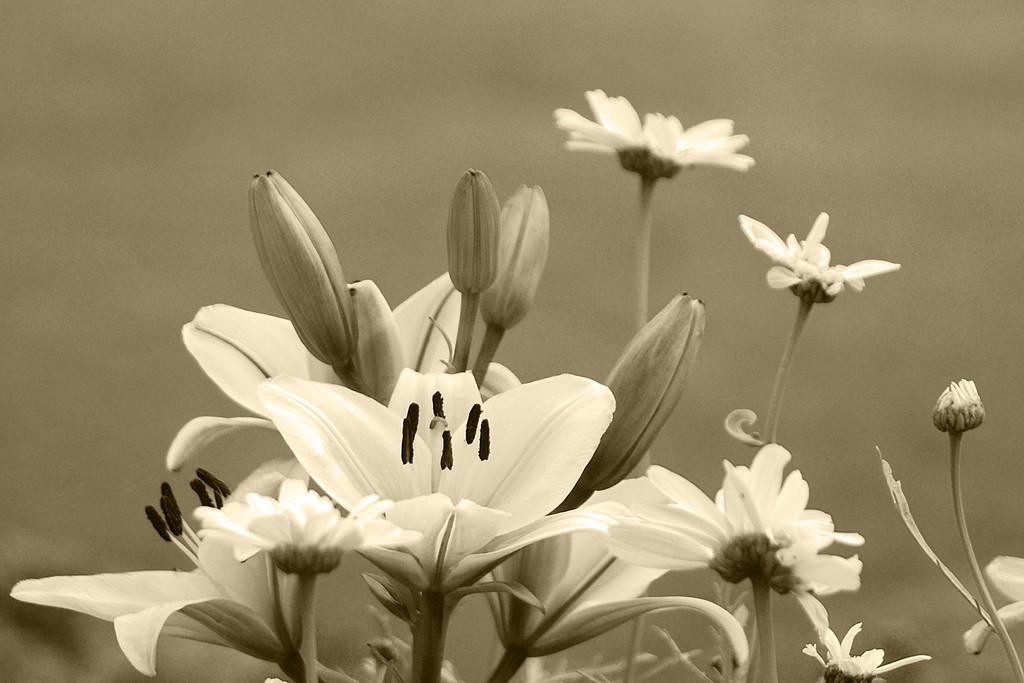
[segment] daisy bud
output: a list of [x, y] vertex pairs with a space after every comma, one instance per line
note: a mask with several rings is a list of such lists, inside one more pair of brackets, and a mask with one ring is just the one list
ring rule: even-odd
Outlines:
[[517, 324], [526, 314], [532, 304], [547, 258], [549, 242], [549, 213], [545, 196], [540, 187], [528, 187], [524, 185], [505, 203], [501, 210], [498, 255], [498, 275], [496, 281], [481, 297], [480, 312], [485, 324], [507, 330]]
[[349, 284], [355, 316], [358, 322], [359, 336], [353, 363], [363, 392], [383, 404], [387, 404], [404, 364], [401, 344], [395, 319], [389, 306], [381, 292], [372, 281], [366, 280]]
[[704, 329], [705, 315], [702, 302], [684, 294], [678, 295], [634, 336], [613, 368], [605, 383], [616, 398], [616, 411], [593, 456], [562, 508], [573, 502], [578, 505], [594, 491], [606, 489], [624, 479], [644, 455], [680, 399], [688, 376], [696, 360]]
[[962, 379], [958, 382], [951, 382], [950, 386], [943, 391], [938, 400], [933, 411], [933, 422], [938, 430], [944, 432], [964, 432], [975, 428], [981, 425], [985, 416], [984, 408], [974, 382], [969, 380]]
[[450, 208], [447, 237], [449, 272], [456, 289], [463, 293], [479, 293], [488, 289], [496, 279], [498, 270], [498, 235], [500, 220], [499, 204], [494, 190], [487, 176], [481, 171], [471, 169], [465, 172], [457, 185]]
[[357, 325], [346, 281], [334, 247], [319, 221], [306, 203], [285, 179], [274, 171], [269, 171], [264, 175], [255, 176], [250, 187], [250, 216], [256, 249], [266, 275], [302, 342], [314, 357], [339, 371], [347, 365], [355, 352], [357, 344]]

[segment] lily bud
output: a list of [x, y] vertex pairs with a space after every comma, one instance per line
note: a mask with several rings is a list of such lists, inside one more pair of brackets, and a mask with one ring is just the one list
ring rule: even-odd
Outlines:
[[950, 386], [943, 391], [939, 398], [933, 411], [933, 423], [941, 432], [964, 432], [975, 428], [981, 425], [986, 415], [978, 392], [974, 382], [969, 380], [961, 379], [960, 382], [951, 382]]
[[353, 362], [363, 392], [386, 406], [404, 365], [402, 347], [395, 318], [384, 296], [372, 281], [364, 280], [349, 285], [359, 332], [358, 343]]
[[612, 486], [625, 478], [644, 455], [680, 399], [690, 372], [695, 363], [704, 330], [705, 316], [703, 303], [684, 294], [678, 295], [634, 336], [614, 366], [605, 383], [616, 398], [616, 411], [593, 456], [576, 485], [560, 509], [576, 507], [593, 492]]
[[463, 293], [479, 293], [488, 289], [496, 279], [498, 271], [498, 234], [500, 222], [499, 204], [494, 190], [487, 176], [481, 171], [470, 169], [464, 173], [457, 186], [450, 206], [447, 237], [448, 256], [450, 276], [457, 290]]
[[346, 281], [333, 244], [308, 205], [282, 176], [269, 170], [265, 175], [255, 175], [250, 187], [250, 215], [255, 246], [265, 273], [278, 299], [291, 321], [299, 338], [313, 356], [338, 371], [348, 364], [357, 347], [357, 325]]
[[496, 281], [481, 297], [480, 312], [485, 324], [506, 330], [512, 328], [526, 315], [533, 301], [547, 258], [549, 243], [549, 212], [545, 196], [540, 187], [528, 187], [524, 185], [505, 203], [501, 210], [498, 255], [498, 275]]

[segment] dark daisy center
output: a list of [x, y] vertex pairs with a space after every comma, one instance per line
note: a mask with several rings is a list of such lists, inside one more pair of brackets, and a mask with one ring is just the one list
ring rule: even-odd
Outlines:
[[783, 594], [793, 591], [799, 583], [791, 568], [778, 561], [778, 550], [782, 547], [773, 542], [763, 533], [750, 533], [735, 537], [719, 550], [711, 560], [710, 567], [719, 573], [723, 579], [731, 583], [738, 583], [746, 579], [766, 578], [774, 590]]

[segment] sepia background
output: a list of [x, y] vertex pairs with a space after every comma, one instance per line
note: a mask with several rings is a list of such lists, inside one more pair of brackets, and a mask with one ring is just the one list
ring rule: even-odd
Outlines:
[[[863, 532], [863, 589], [826, 600], [836, 631], [864, 620], [858, 651], [883, 646], [892, 657], [929, 652], [934, 661], [896, 672], [890, 681], [996, 681], [1009, 673], [996, 642], [976, 659], [962, 653], [959, 640], [975, 616], [913, 544], [888, 502], [875, 447], [891, 461], [927, 538], [966, 581], [949, 501], [946, 441], [930, 424], [931, 405], [950, 379], [974, 378], [985, 401], [988, 422], [966, 439], [966, 509], [983, 563], [997, 554], [1021, 555], [1021, 416], [1024, 399], [1020, 266], [1024, 131], [1024, 9], [1019, 2], [727, 0], [601, 3], [191, 2], [33, 0], [0, 6], [0, 387], [0, 589], [35, 575], [188, 567], [185, 558], [155, 535], [142, 512], [166, 479], [183, 492], [190, 477], [165, 472], [163, 456], [177, 429], [193, 416], [241, 414], [202, 373], [181, 344], [180, 329], [201, 306], [218, 302], [281, 315], [250, 243], [245, 193], [252, 173], [277, 168], [306, 198], [333, 237], [349, 279], [373, 279], [395, 305], [445, 269], [445, 221], [452, 188], [466, 167], [485, 169], [503, 199], [522, 183], [542, 185], [551, 208], [551, 254], [535, 308], [508, 336], [498, 358], [528, 380], [568, 371], [602, 380], [631, 334], [633, 297], [630, 257], [637, 185], [611, 158], [566, 153], [551, 111], [564, 106], [589, 115], [582, 93], [593, 88], [628, 97], [638, 110], [676, 114], [686, 126], [711, 118], [733, 118], [757, 164], [747, 175], [710, 168], [682, 173], [656, 191], [651, 303], [658, 309], [680, 290], [702, 298], [707, 306], [706, 334], [692, 382], [654, 449], [654, 457], [711, 492], [720, 485], [723, 459], [746, 463], [753, 453], [727, 438], [720, 424], [728, 411], [745, 406], [763, 414], [775, 367], [796, 310], [796, 298], [765, 286], [766, 259], [751, 248], [737, 226], [740, 212], [802, 239], [821, 210], [832, 216], [827, 243], [839, 264], [873, 257], [900, 262], [903, 268], [812, 312], [783, 412], [781, 438], [811, 485], [811, 505], [831, 512], [840, 530]], [[119, 654], [110, 624], [2, 598], [0, 602], [0, 679], [16, 681], [141, 681]], [[367, 567], [353, 561], [330, 584], [320, 623], [329, 663], [358, 659], [374, 628], [358, 573]], [[261, 681], [271, 669], [240, 657], [164, 642], [160, 651], [161, 681]], [[280, 438], [263, 432], [220, 441], [197, 461], [230, 482], [286, 448]], [[469, 600], [453, 626], [451, 653], [470, 682], [487, 673], [487, 610]], [[813, 681], [819, 666], [798, 651], [814, 634], [792, 600], [779, 599], [777, 614], [784, 680]], [[659, 616], [681, 647], [709, 647], [705, 625], [689, 616]], [[711, 596], [710, 572], [659, 580], [654, 593], [688, 590]], [[620, 629], [573, 659], [622, 654], [629, 631]]]

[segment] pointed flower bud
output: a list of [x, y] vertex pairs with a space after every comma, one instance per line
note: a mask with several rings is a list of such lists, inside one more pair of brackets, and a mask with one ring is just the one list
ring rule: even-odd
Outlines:
[[986, 415], [978, 392], [974, 382], [969, 380], [962, 379], [958, 382], [951, 382], [950, 386], [943, 391], [939, 398], [933, 411], [933, 422], [938, 430], [944, 432], [964, 432], [975, 428], [981, 425]]
[[463, 293], [480, 293], [489, 288], [496, 279], [498, 271], [498, 235], [500, 220], [500, 211], [496, 194], [487, 176], [481, 171], [470, 169], [464, 173], [457, 186], [450, 207], [447, 237], [449, 268], [451, 278], [457, 290]]
[[349, 285], [359, 333], [357, 348], [353, 360], [356, 374], [363, 392], [386, 406], [404, 366], [403, 352], [396, 321], [389, 304], [373, 281], [363, 280]]
[[540, 187], [535, 186], [531, 188], [524, 185], [504, 204], [501, 210], [497, 281], [481, 296], [480, 312], [485, 324], [507, 330], [514, 326], [526, 315], [533, 301], [547, 258], [549, 243], [549, 213], [545, 196]]
[[357, 326], [347, 284], [334, 247], [319, 221], [306, 203], [285, 179], [274, 171], [269, 171], [264, 175], [255, 176], [250, 187], [250, 216], [256, 249], [266, 275], [302, 342], [314, 357], [338, 371], [349, 363], [357, 347]]
[[637, 333], [624, 350], [605, 383], [616, 398], [616, 412], [595, 453], [562, 508], [574, 507], [587, 498], [593, 491], [606, 489], [624, 479], [644, 455], [680, 399], [690, 372], [695, 363], [704, 330], [705, 314], [702, 302], [684, 294], [678, 295]]

